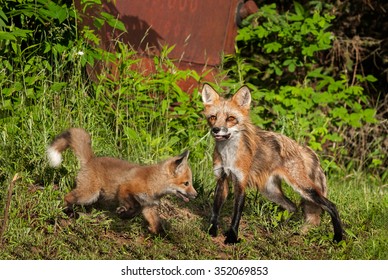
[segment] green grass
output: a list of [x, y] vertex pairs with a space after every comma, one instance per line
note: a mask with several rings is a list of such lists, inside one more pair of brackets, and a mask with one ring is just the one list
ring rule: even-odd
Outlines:
[[[74, 178], [74, 169], [62, 178], [60, 184], [35, 185], [29, 173], [20, 173], [21, 179], [15, 183], [10, 206], [10, 213], [0, 252], [0, 259], [303, 259], [388, 259], [388, 230], [387, 225], [388, 215], [387, 208], [388, 202], [387, 187], [382, 187], [379, 183], [357, 174], [343, 178], [335, 177], [329, 179], [331, 199], [336, 202], [346, 230], [345, 240], [336, 245], [332, 241], [332, 229], [329, 216], [324, 213], [321, 226], [312, 229], [307, 235], [300, 235], [299, 230], [302, 224], [302, 216], [300, 212], [290, 216], [252, 190], [248, 193], [248, 197], [240, 228], [241, 243], [234, 245], [224, 245], [222, 233], [216, 238], [212, 238], [206, 234], [212, 201], [212, 190], [213, 180], [209, 174], [209, 178], [201, 183], [211, 186], [199, 186], [196, 176], [196, 187], [204, 190], [197, 199], [186, 204], [172, 197], [165, 197], [159, 209], [166, 228], [166, 236], [152, 236], [147, 232], [145, 223], [141, 216], [130, 220], [121, 220], [112, 213], [96, 208], [78, 210], [81, 214], [78, 219], [69, 218], [61, 212], [62, 200]], [[229, 223], [233, 200], [229, 199], [224, 208], [221, 225], [222, 230], [226, 230]], [[196, 163], [192, 161], [193, 171], [198, 169]], [[295, 199], [297, 195], [290, 195]]]

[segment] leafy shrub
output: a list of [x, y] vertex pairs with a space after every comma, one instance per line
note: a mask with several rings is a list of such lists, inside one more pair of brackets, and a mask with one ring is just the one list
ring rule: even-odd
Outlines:
[[[199, 78], [194, 71], [178, 69], [171, 61], [166, 58], [171, 49], [165, 48], [162, 52], [161, 56], [153, 58], [154, 67], [155, 71], [144, 75], [133, 65], [139, 60], [138, 55], [125, 44], [117, 41], [117, 47], [121, 50], [115, 54], [114, 61], [116, 65], [118, 79], [111, 78], [108, 68], [99, 74], [99, 82], [93, 84], [94, 99], [105, 105], [104, 113], [116, 130], [116, 139], [130, 155], [135, 150], [149, 151], [153, 157], [176, 152], [180, 149], [194, 147], [196, 142], [205, 134], [204, 123], [198, 121], [202, 106], [196, 92], [189, 94], [183, 91], [179, 86], [179, 82], [191, 77]], [[198, 155], [204, 151], [197, 148], [191, 152]]]

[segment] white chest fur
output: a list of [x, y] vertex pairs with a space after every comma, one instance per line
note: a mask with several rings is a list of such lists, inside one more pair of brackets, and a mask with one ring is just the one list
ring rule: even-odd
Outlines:
[[233, 174], [239, 181], [242, 177], [242, 173], [236, 165], [237, 156], [239, 152], [240, 142], [239, 144], [240, 139], [237, 135], [236, 136], [226, 141], [218, 142], [216, 144], [216, 148], [221, 157], [221, 165], [214, 166], [214, 172], [217, 177], [221, 176], [222, 171], [229, 177]]

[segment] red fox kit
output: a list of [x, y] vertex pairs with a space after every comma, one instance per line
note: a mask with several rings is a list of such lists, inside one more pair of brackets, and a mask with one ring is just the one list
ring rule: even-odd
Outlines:
[[57, 136], [47, 150], [48, 157], [51, 165], [55, 167], [60, 165], [62, 160], [61, 153], [68, 148], [71, 148], [79, 160], [81, 167], [76, 180], [76, 188], [66, 195], [64, 199], [68, 210], [72, 209], [73, 205], [88, 205], [100, 200], [119, 206], [116, 211], [120, 216], [130, 218], [141, 212], [149, 224], [149, 230], [153, 233], [157, 233], [162, 230], [156, 206], [164, 195], [173, 194], [187, 202], [190, 198], [195, 198], [197, 194], [192, 185], [192, 174], [188, 162], [188, 151], [154, 165], [142, 166], [111, 157], [95, 157], [92, 150], [90, 135], [84, 130], [80, 128], [71, 128]]
[[214, 170], [217, 180], [211, 225], [209, 232], [212, 236], [216, 236], [218, 229], [218, 220], [221, 208], [228, 194], [228, 180], [234, 184], [234, 209], [230, 228], [226, 234], [225, 243], [238, 243], [238, 228], [244, 205], [245, 189], [248, 185], [257, 187], [264, 196], [290, 212], [296, 211], [296, 205], [284, 195], [281, 188], [282, 179], [301, 195], [303, 208], [307, 224], [316, 225], [320, 224], [320, 216], [322, 209], [330, 214], [334, 230], [334, 241], [342, 240], [343, 231], [339, 215], [335, 205], [327, 199], [327, 192], [326, 179], [316, 154], [308, 147], [302, 147], [288, 137], [272, 132], [262, 130], [251, 123], [249, 116], [251, 97], [249, 89], [245, 86], [239, 89], [231, 99], [223, 99], [210, 85], [205, 84], [201, 92], [203, 103], [205, 107], [204, 113], [206, 117], [216, 144], [213, 156], [213, 162]]

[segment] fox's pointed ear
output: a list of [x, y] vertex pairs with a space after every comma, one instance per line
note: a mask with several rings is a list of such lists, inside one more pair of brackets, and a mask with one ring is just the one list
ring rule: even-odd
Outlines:
[[204, 84], [202, 90], [201, 94], [204, 105], [211, 105], [215, 103], [215, 102], [219, 100], [219, 96], [217, 92], [208, 84]]
[[250, 107], [251, 100], [251, 96], [249, 88], [246, 86], [244, 86], [240, 88], [232, 98], [232, 99], [237, 105], [246, 109], [249, 109]]
[[170, 169], [173, 173], [178, 174], [182, 172], [185, 169], [188, 162], [189, 151], [187, 150], [178, 156], [173, 158], [173, 160], [171, 163]]

